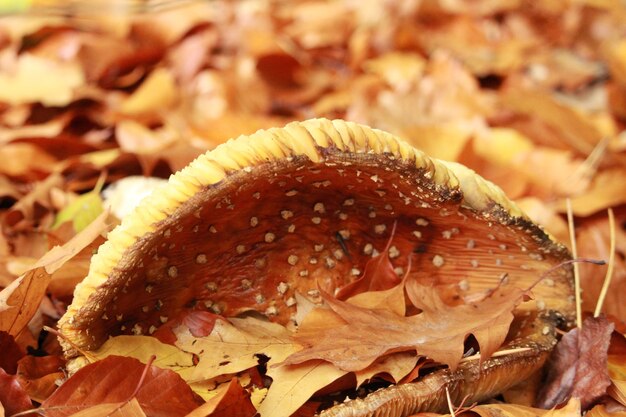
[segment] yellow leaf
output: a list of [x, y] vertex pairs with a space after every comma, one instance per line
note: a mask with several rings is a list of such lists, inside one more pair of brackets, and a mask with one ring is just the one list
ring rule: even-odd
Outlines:
[[97, 350], [88, 352], [90, 359], [100, 360], [112, 355], [131, 357], [136, 359], [143, 363], [147, 363], [153, 354], [157, 357], [152, 364], [163, 369], [169, 369], [178, 373], [188, 368], [193, 366], [193, 358], [191, 354], [185, 352], [174, 346], [160, 342], [158, 339], [148, 336], [133, 336], [121, 335], [109, 339]]
[[85, 83], [83, 72], [77, 61], [57, 62], [36, 56], [25, 52], [20, 57], [13, 71], [0, 73], [0, 101], [12, 105], [18, 105], [24, 103], [40, 102], [47, 106], [64, 106], [70, 103], [74, 98], [74, 89]]
[[100, 196], [99, 190], [95, 190], [79, 196], [73, 201], [58, 213], [52, 226], [52, 229], [56, 229], [62, 224], [71, 220], [75, 231], [78, 232], [82, 230], [86, 227], [104, 211], [103, 202]]
[[290, 415], [306, 402], [315, 392], [331, 383], [347, 373], [324, 361], [314, 360], [301, 365], [285, 365], [277, 367], [268, 367], [268, 374], [273, 380], [265, 398], [261, 404], [258, 411], [264, 417], [281, 417]]
[[209, 335], [204, 337], [194, 337], [188, 329], [176, 331], [177, 345], [180, 349], [199, 355], [199, 361], [195, 367], [186, 369], [179, 372], [183, 378], [189, 382], [202, 381], [226, 374], [234, 374], [258, 365], [258, 353], [270, 357], [269, 365], [282, 361], [289, 355], [298, 350], [299, 346], [293, 343], [290, 338], [290, 332], [280, 325], [251, 318], [243, 319], [217, 320], [213, 329]]
[[128, 115], [135, 115], [164, 110], [174, 102], [177, 95], [177, 91], [174, 78], [168, 69], [162, 68], [156, 68], [134, 93], [123, 102], [120, 109], [121, 112]]

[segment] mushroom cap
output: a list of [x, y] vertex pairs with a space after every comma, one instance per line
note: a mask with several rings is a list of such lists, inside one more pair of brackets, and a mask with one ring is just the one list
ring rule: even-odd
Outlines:
[[[570, 257], [569, 252], [529, 219], [498, 187], [460, 164], [433, 159], [393, 135], [358, 124], [338, 120], [314, 119], [235, 138], [200, 156], [144, 200], [110, 235], [92, 259], [89, 274], [76, 288], [73, 301], [58, 326], [69, 342], [84, 351], [98, 348], [110, 335], [127, 334], [149, 334], [184, 308], [206, 309], [230, 317], [253, 309], [278, 322], [287, 324], [296, 312], [296, 291], [314, 301], [319, 300], [319, 288], [332, 291], [356, 280], [370, 258], [384, 249], [396, 224], [391, 261], [401, 275], [412, 257], [410, 275], [442, 285], [456, 284], [465, 295], [494, 288], [505, 274], [519, 287], [529, 287], [544, 272]], [[520, 310], [551, 309], [571, 318], [574, 313], [571, 267], [559, 268], [534, 288], [536, 301], [521, 304]], [[69, 356], [76, 353], [67, 342], [63, 342]]]

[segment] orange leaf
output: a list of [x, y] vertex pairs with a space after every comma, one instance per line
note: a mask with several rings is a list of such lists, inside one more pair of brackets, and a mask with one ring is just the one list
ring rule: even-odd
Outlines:
[[257, 412], [250, 399], [249, 393], [241, 386], [236, 378], [233, 378], [227, 386], [221, 387], [216, 395], [204, 404], [186, 415], [186, 417], [218, 417], [222, 416], [235, 417], [253, 417]]
[[110, 356], [102, 360], [86, 366], [78, 371], [70, 378], [51, 396], [41, 405], [47, 416], [54, 417], [68, 416], [76, 412], [104, 403], [118, 403], [129, 400], [133, 392], [137, 389], [135, 397], [147, 415], [165, 417], [185, 415], [202, 404], [202, 400], [197, 397], [186, 383], [175, 372], [150, 365], [142, 382], [141, 378], [147, 366], [133, 358], [114, 356]]

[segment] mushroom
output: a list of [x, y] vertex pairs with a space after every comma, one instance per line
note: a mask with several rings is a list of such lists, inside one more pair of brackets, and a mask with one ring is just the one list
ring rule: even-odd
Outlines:
[[[110, 336], [122, 334], [147, 334], [185, 307], [206, 308], [228, 317], [252, 310], [265, 314], [269, 319], [286, 325], [296, 312], [295, 292], [315, 298], [318, 288], [337, 289], [355, 280], [373, 254], [385, 248], [395, 223], [393, 262], [398, 271], [405, 270], [412, 255], [410, 276], [429, 279], [443, 285], [458, 285], [466, 295], [494, 288], [505, 273], [519, 287], [529, 287], [541, 274], [571, 257], [566, 249], [533, 223], [494, 185], [460, 164], [433, 159], [393, 135], [358, 124], [337, 120], [313, 119], [236, 138], [199, 157], [147, 198], [113, 230], [92, 260], [88, 276], [76, 287], [73, 302], [59, 323], [67, 356], [97, 348]], [[461, 367], [458, 374], [438, 374], [439, 382], [458, 381], [453, 393], [462, 394], [471, 383], [480, 390], [472, 399], [492, 395], [522, 379], [541, 365], [555, 341], [552, 329], [544, 335], [532, 331], [515, 344], [530, 343], [534, 348], [506, 359], [494, 359]], [[560, 268], [534, 288], [535, 301], [521, 304], [519, 312], [553, 311], [570, 321], [574, 313], [571, 267]], [[349, 414], [327, 410], [325, 415], [369, 416], [378, 414], [375, 405], [346, 404]], [[416, 404], [398, 407], [390, 416], [404, 416], [425, 408]], [[498, 384], [484, 379], [493, 374], [480, 369], [501, 369]], [[396, 399], [409, 395], [385, 391]], [[464, 382], [457, 375], [475, 375]], [[530, 328], [544, 328], [531, 320]]]

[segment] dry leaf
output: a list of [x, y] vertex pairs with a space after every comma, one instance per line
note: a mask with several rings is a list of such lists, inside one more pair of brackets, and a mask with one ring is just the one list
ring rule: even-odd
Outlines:
[[185, 352], [174, 346], [163, 343], [154, 337], [146, 336], [131, 336], [121, 335], [110, 338], [98, 349], [90, 352], [88, 359], [92, 361], [102, 360], [110, 356], [122, 356], [136, 359], [143, 363], [148, 363], [153, 355], [156, 357], [151, 364], [163, 369], [168, 369], [179, 373], [193, 365], [193, 358], [191, 354]]
[[14, 337], [5, 331], [0, 331], [0, 368], [9, 374], [16, 374], [18, 362], [25, 354], [24, 350], [16, 343]]
[[408, 317], [400, 317], [388, 311], [366, 309], [333, 299], [326, 294], [324, 298], [334, 313], [344, 320], [345, 324], [329, 326], [322, 332], [318, 326], [308, 330], [303, 322], [294, 339], [307, 347], [285, 359], [285, 364], [295, 364], [314, 359], [323, 359], [346, 371], [359, 371], [370, 365], [378, 358], [386, 354], [403, 351], [413, 351], [455, 368], [462, 356], [466, 337], [473, 334], [481, 347], [481, 359], [487, 359], [504, 341], [513, 317], [512, 311], [522, 301], [525, 291], [512, 288], [499, 288], [489, 297], [478, 304], [466, 304], [452, 307], [445, 305], [434, 288], [422, 286], [414, 281], [409, 281], [406, 287], [408, 295], [414, 305], [424, 311], [420, 314]]
[[61, 381], [66, 376], [64, 372], [65, 359], [59, 356], [47, 356], [39, 357], [30, 355], [22, 358], [18, 364], [17, 375], [19, 380], [31, 399], [40, 403], [44, 401], [58, 388], [57, 381]]
[[177, 338], [176, 344], [181, 350], [199, 355], [199, 360], [196, 366], [180, 372], [184, 379], [191, 382], [205, 380], [226, 374], [233, 374], [257, 366], [259, 362], [258, 355], [262, 354], [270, 358], [269, 366], [280, 361], [299, 348], [290, 338], [290, 332], [280, 325], [251, 318], [241, 319], [217, 320], [209, 336], [199, 337], [193, 336], [189, 329], [182, 326], [175, 330]]
[[581, 411], [580, 400], [573, 398], [561, 409], [546, 410], [511, 404], [494, 404], [480, 405], [471, 409], [471, 412], [475, 413], [482, 417], [535, 417], [539, 416], [544, 417], [581, 417]]
[[85, 82], [82, 70], [77, 62], [58, 62], [38, 57], [27, 52], [19, 56], [16, 66], [12, 72], [0, 73], [0, 101], [14, 105], [25, 103], [40, 102], [48, 106], [63, 106], [69, 104], [74, 97], [74, 90]]
[[16, 335], [20, 333], [36, 312], [45, 293], [52, 274], [61, 268], [63, 264], [72, 258], [99, 236], [107, 227], [106, 218], [108, 213], [104, 212], [94, 222], [61, 247], [54, 247], [33, 265], [32, 269], [15, 281], [11, 285], [0, 292], [0, 330], [5, 331], [12, 335]]
[[252, 417], [256, 415], [257, 411], [250, 399], [250, 395], [242, 387], [235, 377], [229, 383], [224, 385], [214, 397], [185, 416], [186, 417], [218, 417], [222, 416], [235, 417]]
[[7, 374], [4, 370], [0, 368], [0, 403], [4, 408], [5, 413], [9, 416], [21, 412], [28, 410], [33, 408], [30, 398], [20, 383], [17, 377], [12, 375]]
[[172, 74], [166, 68], [156, 68], [148, 77], [135, 92], [122, 103], [119, 110], [126, 115], [135, 116], [160, 111], [165, 111], [175, 101], [177, 94], [177, 88]]
[[387, 290], [399, 284], [401, 280], [395, 272], [394, 267], [389, 258], [389, 252], [391, 248], [396, 225], [394, 224], [389, 240], [384, 250], [378, 255], [371, 258], [365, 265], [363, 274], [356, 280], [340, 288], [336, 291], [335, 296], [338, 300], [343, 300], [361, 293], [373, 291]]
[[80, 411], [71, 415], [71, 417], [146, 417], [146, 416], [136, 398], [133, 398], [132, 400], [120, 403], [104, 404], [95, 405]]
[[272, 384], [259, 408], [260, 414], [265, 417], [281, 417], [293, 413], [309, 399], [314, 393], [338, 379], [347, 373], [324, 361], [318, 360], [313, 360], [299, 365], [284, 365], [268, 368], [268, 374], [273, 380]]
[[202, 401], [195, 396], [188, 385], [173, 371], [162, 369], [155, 366], [150, 366], [143, 382], [139, 385], [140, 380], [146, 366], [135, 359], [117, 356], [110, 356], [102, 360], [89, 365], [81, 369], [61, 385], [57, 391], [42, 404], [41, 409], [45, 410], [47, 415], [52, 417], [67, 416], [95, 405], [110, 403], [118, 403], [129, 400], [131, 395], [139, 386], [135, 397], [146, 414], [152, 416], [184, 416], [191, 411], [201, 405]]
[[574, 329], [565, 334], [553, 352], [549, 363], [547, 379], [537, 401], [538, 405], [543, 408], [550, 408], [561, 404], [572, 398], [580, 398], [582, 409], [587, 409], [595, 403], [601, 396], [605, 395], [610, 383], [607, 367], [607, 354], [611, 335], [614, 325], [602, 317], [585, 319], [582, 329]]

